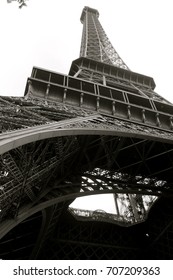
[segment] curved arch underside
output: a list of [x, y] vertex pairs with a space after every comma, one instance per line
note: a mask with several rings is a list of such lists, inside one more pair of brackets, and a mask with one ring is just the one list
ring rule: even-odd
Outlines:
[[25, 129], [21, 129], [0, 134], [0, 155], [8, 151], [16, 148], [36, 141], [57, 137], [77, 135], [109, 135], [123, 137], [138, 138], [147, 140], [160, 141], [167, 143], [172, 143], [173, 139], [173, 135], [170, 131], [162, 130], [158, 128], [143, 126], [141, 129], [141, 125], [133, 124], [126, 121], [116, 119], [112, 119], [98, 114], [91, 114], [90, 116], [84, 117], [79, 117], [61, 121], [57, 122], [51, 122], [39, 126], [29, 127]]
[[[114, 193], [121, 198], [121, 194], [127, 196], [131, 195], [131, 202], [129, 202], [131, 209], [128, 213], [128, 217], [129, 221], [133, 220], [133, 224], [146, 220], [148, 214], [145, 210], [142, 203], [144, 195], [162, 197], [172, 197], [173, 170], [173, 155], [172, 132], [168, 131], [164, 131], [159, 128], [148, 127], [139, 125], [126, 121], [115, 119], [97, 114], [90, 114], [82, 117], [76, 116], [67, 120], [56, 121], [34, 126], [28, 128], [4, 132], [0, 136], [0, 153], [1, 181], [0, 194], [1, 198], [0, 213], [1, 223], [0, 236], [5, 238], [12, 229], [18, 234], [18, 228], [20, 224], [34, 215], [63, 203], [67, 206], [72, 201], [77, 197], [82, 196], [105, 193]], [[48, 240], [47, 233], [52, 226], [56, 228], [59, 218], [59, 214], [52, 218], [52, 224], [42, 227], [45, 230], [40, 230], [41, 237], [43, 244]], [[34, 249], [35, 257], [39, 255], [38, 247], [37, 242]]]
[[[172, 259], [173, 253], [173, 214], [172, 201], [161, 198], [152, 209], [146, 222], [133, 227], [125, 228], [112, 224], [100, 222], [86, 222], [76, 221], [67, 211], [63, 211], [67, 206], [60, 204], [53, 208], [47, 208], [42, 217], [42, 225], [40, 224], [41, 218], [41, 212], [31, 216], [22, 222], [12, 230], [0, 241], [1, 255], [1, 259], [64, 259], [68, 260], [75, 259], [79, 260], [82, 259], [115, 259]], [[51, 232], [46, 230], [46, 222], [49, 230], [48, 221], [54, 218], [54, 222], [51, 226]]]
[[[122, 137], [115, 135], [98, 135], [95, 130], [96, 135], [76, 135], [62, 136], [41, 140], [24, 145], [5, 153], [1, 157], [2, 172], [4, 172], [3, 183], [1, 189], [1, 216], [3, 221], [6, 217], [18, 217], [18, 223], [33, 214], [50, 206], [63, 201], [86, 195], [105, 193], [123, 193], [145, 195], [161, 195], [172, 196], [172, 169], [173, 167], [171, 154], [173, 153], [173, 148], [171, 144], [130, 137]], [[12, 220], [7, 222], [8, 226], [2, 228], [6, 232], [17, 223]], [[163, 161], [166, 168], [163, 169]]]

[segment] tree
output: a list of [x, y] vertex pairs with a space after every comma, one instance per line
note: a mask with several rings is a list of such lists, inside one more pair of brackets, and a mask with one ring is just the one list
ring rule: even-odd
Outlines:
[[27, 6], [26, 3], [27, 0], [7, 0], [7, 3], [11, 3], [13, 1], [17, 1], [19, 4], [19, 6], [20, 10], [23, 6]]
[[19, 4], [19, 8], [22, 8], [23, 6], [27, 6], [25, 2], [27, 1], [25, 0], [18, 0]]

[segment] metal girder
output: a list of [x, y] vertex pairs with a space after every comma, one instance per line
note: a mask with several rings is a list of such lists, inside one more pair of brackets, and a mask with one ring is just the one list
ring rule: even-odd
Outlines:
[[[40, 256], [43, 260], [44, 258], [61, 259], [120, 259], [172, 259], [173, 249], [173, 244], [172, 239], [167, 236], [172, 236], [173, 229], [172, 222], [172, 202], [161, 200], [156, 203], [156, 208], [152, 208], [150, 216], [145, 224], [140, 224], [134, 227], [129, 227], [125, 229], [114, 224], [109, 224], [104, 222], [94, 221], [77, 221], [70, 217], [70, 213], [67, 213], [62, 216], [51, 240], [47, 240]], [[164, 249], [166, 246], [167, 250]]]
[[[18, 156], [22, 155], [14, 150], [10, 153], [6, 153], [1, 157], [2, 165], [4, 166], [4, 170], [1, 175], [1, 192], [0, 199], [1, 219], [4, 219], [8, 215], [12, 217], [17, 215], [19, 208], [25, 203], [29, 203], [27, 197], [34, 202], [38, 199], [38, 194], [43, 191], [47, 186], [48, 182], [52, 179], [55, 172], [61, 173], [60, 168], [62, 164], [62, 158], [57, 154], [56, 150], [55, 139], [45, 141], [35, 142], [26, 146], [23, 146], [24, 152], [24, 158]], [[76, 152], [78, 148], [75, 141], [69, 137], [66, 141], [64, 137], [64, 144], [63, 148], [65, 147], [63, 158], [64, 164], [68, 165], [67, 164], [68, 157], [72, 158], [72, 155]], [[42, 152], [38, 153], [40, 148], [42, 148]], [[14, 205], [14, 210], [13, 208], [11, 205]], [[69, 143], [70, 138], [71, 142]]]
[[[13, 150], [12, 154], [21, 169], [23, 165], [27, 169], [23, 170], [26, 176], [24, 182], [25, 189], [29, 196], [33, 198], [35, 193], [39, 193], [41, 189], [45, 188], [51, 179], [56, 181], [57, 170], [63, 181], [66, 173], [67, 181], [74, 177], [74, 174], [82, 176], [93, 176], [95, 168], [100, 168], [100, 172], [95, 173], [96, 178], [101, 179], [105, 183], [95, 182], [92, 186], [91, 182], [87, 182], [86, 190], [88, 193], [89, 190], [100, 193], [108, 192], [131, 193], [154, 195], [171, 195], [172, 191], [172, 161], [170, 162], [169, 179], [165, 185], [157, 182], [166, 180], [166, 177], [158, 175], [156, 178], [152, 176], [153, 172], [151, 168], [148, 172], [144, 168], [150, 160], [156, 160], [158, 165], [159, 160], [163, 163], [162, 156], [166, 156], [165, 160], [167, 161], [167, 156], [172, 150], [172, 145], [168, 144], [164, 144], [157, 142], [157, 148], [151, 156], [152, 148], [146, 158], [142, 158], [142, 156], [139, 152], [138, 145], [146, 145], [146, 141], [128, 138], [121, 138], [113, 136], [88, 136], [88, 141], [84, 143], [85, 136], [76, 136], [69, 138], [70, 136], [58, 139], [64, 144], [61, 148], [60, 153], [56, 151], [56, 145], [52, 146], [52, 142], [56, 144], [56, 140], [45, 140], [45, 142], [36, 142], [27, 146], [23, 146], [25, 158], [19, 160], [19, 155], [21, 155], [21, 147], [20, 153]], [[13, 202], [20, 201], [22, 186], [22, 181], [18, 182], [10, 168], [10, 174], [2, 176], [4, 181], [2, 188], [7, 191], [2, 195], [2, 209], [8, 206], [8, 200], [13, 198]], [[83, 188], [80, 179], [78, 183], [65, 184], [59, 183], [55, 186], [62, 195], [71, 194], [77, 196], [76, 187], [78, 191]], [[122, 176], [129, 174], [125, 180], [114, 180], [111, 183], [110, 179], [101, 175], [102, 170], [110, 170], [111, 177], [121, 171]], [[72, 155], [79, 159], [79, 165], [74, 166], [72, 170], [68, 170], [71, 165], [67, 160], [72, 158]], [[126, 158], [123, 159], [122, 153], [127, 152], [134, 157], [129, 158], [130, 162], [128, 167]], [[136, 164], [138, 167], [140, 162], [140, 167], [136, 174]], [[93, 120], [90, 116], [84, 121]], [[139, 176], [141, 178], [137, 181], [135, 176]], [[148, 145], [152, 147], [152, 142]], [[108, 154], [111, 155], [108, 159]], [[5, 166], [8, 166], [6, 161]], [[149, 182], [146, 184], [146, 179]], [[98, 152], [93, 153], [94, 150]], [[127, 166], [129, 170], [127, 173]], [[38, 152], [42, 150], [42, 153]], [[26, 171], [28, 168], [28, 174]], [[44, 179], [44, 185], [42, 182]], [[143, 146], [142, 147], [143, 154]]]
[[[63, 230], [58, 237], [61, 246], [52, 256], [59, 256], [58, 250], [69, 250], [76, 257], [86, 256], [99, 258], [100, 251], [102, 257], [115, 256], [127, 257], [132, 247], [135, 256], [139, 256], [140, 246], [135, 246], [133, 240], [131, 248], [125, 243], [131, 242], [132, 235], [125, 234], [125, 240], [121, 240], [119, 245], [113, 242], [109, 244], [104, 241], [108, 238], [109, 242], [116, 231], [111, 230], [112, 235], [108, 237], [107, 226], [100, 231], [101, 238], [99, 244], [94, 239], [94, 224], [87, 235], [85, 241], [79, 238], [85, 235], [87, 228], [82, 226], [75, 236], [76, 240], [72, 240], [73, 234], [68, 238], [60, 235], [68, 233], [63, 228], [67, 227], [73, 233], [73, 228], [66, 225], [62, 214], [75, 198], [89, 195], [110, 193], [114, 194], [117, 213], [114, 217], [106, 215], [108, 222], [115, 221], [124, 226], [138, 224], [150, 217], [149, 210], [158, 197], [172, 198], [173, 192], [173, 106], [167, 101], [153, 91], [155, 87], [154, 80], [150, 77], [130, 71], [111, 44], [98, 19], [99, 14], [97, 10], [85, 7], [82, 14], [83, 30], [81, 49], [81, 57], [72, 63], [69, 75], [65, 75], [44, 69], [34, 67], [31, 76], [27, 82], [24, 98], [14, 97], [0, 97], [0, 113], [1, 117], [0, 132], [0, 214], [1, 226], [0, 233], [1, 237], [25, 220], [29, 223], [29, 219], [36, 216], [41, 210], [43, 214], [42, 228], [32, 254], [36, 258], [49, 241], [57, 247], [56, 234], [57, 230]], [[165, 209], [162, 218], [168, 216], [165, 227], [158, 225], [158, 220], [149, 228], [152, 241], [148, 244], [156, 251], [155, 245], [168, 231], [172, 232], [172, 213], [168, 215], [165, 204], [161, 204]], [[158, 238], [152, 233], [152, 228], [158, 233]], [[104, 215], [96, 216], [103, 221]], [[147, 236], [140, 235], [144, 242]], [[83, 253], [78, 253], [77, 244]], [[118, 253], [113, 252], [119, 247]], [[120, 238], [123, 239], [123, 229]], [[99, 251], [94, 253], [94, 248]]]
[[[0, 256], [4, 259], [9, 259], [11, 255], [11, 259], [28, 259], [31, 255], [33, 259], [106, 259], [140, 259], [172, 259], [173, 247], [172, 239], [170, 237], [173, 231], [172, 222], [172, 201], [165, 201], [162, 199], [157, 202], [145, 224], [140, 224], [134, 227], [123, 228], [115, 225], [102, 222], [82, 222], [74, 220], [68, 212], [64, 212], [64, 214], [59, 217], [55, 228], [51, 233], [51, 237], [44, 241], [44, 245], [39, 252], [34, 250], [35, 239], [40, 229], [40, 212], [21, 223], [7, 234], [0, 242], [1, 251]], [[16, 237], [17, 232], [24, 232], [20, 236]], [[25, 243], [27, 237], [27, 245]], [[26, 231], [26, 226], [28, 230]]]
[[127, 65], [125, 64], [113, 47], [102, 27], [98, 19], [98, 11], [96, 14], [95, 10], [88, 7], [83, 8], [82, 16], [83, 30], [81, 46], [80, 55], [82, 57], [86, 57], [106, 63], [111, 64], [112, 64], [121, 68], [128, 69]]
[[108, 117], [104, 117], [99, 114], [92, 114], [92, 115], [85, 117], [74, 118], [67, 120], [45, 124], [40, 126], [31, 127], [26, 129], [22, 129], [5, 133], [0, 134], [0, 153], [2, 153], [28, 143], [42, 139], [59, 136], [65, 135], [92, 134], [99, 135], [97, 134], [108, 135], [117, 135], [117, 136], [141, 138], [150, 139], [154, 139], [157, 141], [161, 141], [172, 142], [172, 133], [170, 132], [148, 127], [143, 130], [140, 125], [134, 124], [130, 124], [129, 122], [123, 121], [116, 119], [112, 119]]

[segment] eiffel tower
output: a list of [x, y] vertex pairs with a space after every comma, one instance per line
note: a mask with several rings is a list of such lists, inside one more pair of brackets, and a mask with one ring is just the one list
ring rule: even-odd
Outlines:
[[[131, 71], [113, 47], [99, 21], [99, 11], [85, 6], [80, 19], [83, 25], [83, 32], [79, 58], [73, 61], [68, 75], [36, 67], [33, 68], [31, 75], [27, 80], [24, 97], [0, 97], [1, 124], [0, 145], [0, 258], [5, 259], [173, 259], [173, 207], [172, 203], [173, 187], [173, 105], [154, 91], [155, 85], [153, 78]], [[76, 198], [95, 194], [113, 194], [116, 210], [115, 214], [106, 213], [102, 211], [92, 211], [69, 207]]]

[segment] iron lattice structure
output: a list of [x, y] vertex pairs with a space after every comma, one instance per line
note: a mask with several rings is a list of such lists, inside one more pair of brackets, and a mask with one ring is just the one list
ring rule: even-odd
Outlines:
[[80, 55], [81, 57], [85, 57], [105, 63], [117, 66], [121, 68], [128, 69], [127, 65], [125, 64], [113, 47], [100, 23], [98, 19], [100, 13], [96, 10], [88, 7], [84, 7], [81, 17], [81, 21], [83, 24], [83, 30], [81, 46]]
[[[68, 75], [66, 75], [35, 67], [27, 81], [24, 97], [0, 97], [1, 130], [0, 139], [0, 223], [0, 257], [6, 259], [51, 258], [66, 259], [122, 259], [173, 258], [173, 214], [172, 205], [173, 183], [173, 105], [153, 91], [155, 87], [154, 80], [150, 77], [136, 73], [130, 70], [114, 49], [98, 20], [99, 14], [97, 10], [85, 6], [81, 16], [83, 31], [80, 56], [77, 60], [73, 61]], [[114, 193], [116, 211], [115, 215], [98, 211], [90, 212], [78, 209], [68, 208], [72, 201], [78, 197], [97, 194]]]

